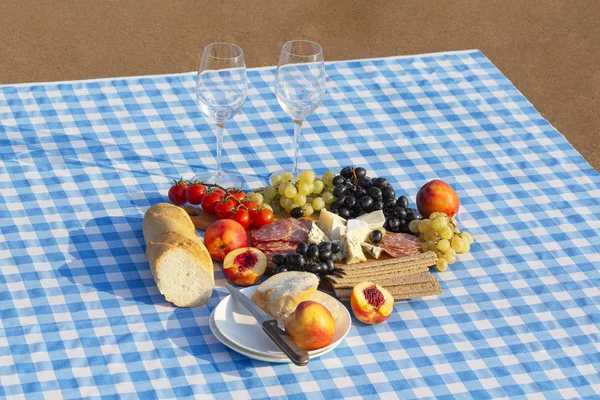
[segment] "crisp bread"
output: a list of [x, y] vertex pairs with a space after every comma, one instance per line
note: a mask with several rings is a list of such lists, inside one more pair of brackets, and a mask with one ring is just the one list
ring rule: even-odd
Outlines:
[[397, 270], [380, 270], [364, 271], [360, 274], [336, 275], [331, 275], [327, 277], [332, 283], [347, 281], [355, 281], [359, 282], [364, 281], [369, 279], [366, 278], [373, 277], [401, 277], [420, 273], [429, 271], [429, 267], [425, 266], [413, 266], [413, 267]]
[[[435, 277], [432, 277], [435, 279], [422, 283], [406, 284], [390, 286], [381, 285], [387, 290], [388, 290], [395, 300], [421, 297], [440, 294], [442, 293], [439, 283]], [[341, 289], [335, 289], [336, 296], [341, 300], [346, 300], [350, 298], [352, 292], [352, 288], [345, 288]]]
[[423, 283], [435, 280], [434, 276], [428, 272], [422, 272], [404, 276], [388, 276], [390, 275], [367, 277], [359, 281], [352, 279], [345, 279], [331, 284], [335, 289], [342, 288], [352, 288], [358, 283], [365, 281], [376, 283], [384, 287], [410, 284]]

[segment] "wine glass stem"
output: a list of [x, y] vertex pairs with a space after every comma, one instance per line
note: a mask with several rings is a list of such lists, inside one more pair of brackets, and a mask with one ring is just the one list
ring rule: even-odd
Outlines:
[[217, 140], [217, 147], [216, 152], [217, 150], [216, 157], [217, 161], [216, 176], [220, 176], [222, 172], [221, 165], [221, 160], [222, 146], [224, 131], [224, 123], [217, 123], [216, 126], [216, 130], [215, 132]]
[[300, 138], [302, 131], [303, 120], [294, 120], [294, 160], [292, 174], [295, 178], [298, 174], [298, 164], [299, 144]]

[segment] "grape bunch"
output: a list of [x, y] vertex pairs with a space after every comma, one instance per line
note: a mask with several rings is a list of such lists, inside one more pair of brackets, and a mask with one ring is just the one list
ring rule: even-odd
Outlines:
[[313, 273], [320, 277], [327, 275], [333, 274], [335, 270], [335, 265], [332, 258], [334, 254], [341, 251], [340, 247], [337, 243], [327, 242], [322, 242], [319, 244], [309, 244], [301, 242], [297, 244], [296, 252], [284, 254], [278, 253], [273, 255], [272, 259], [276, 266], [275, 273], [291, 271], [301, 271]]
[[466, 231], [462, 232], [457, 229], [455, 218], [449, 218], [445, 213], [435, 212], [426, 219], [412, 221], [409, 225], [409, 228], [412, 233], [419, 234], [420, 239], [424, 242], [422, 248], [423, 251], [434, 251], [439, 256], [435, 267], [440, 271], [445, 271], [449, 264], [455, 263], [457, 253], [468, 253], [473, 242], [473, 237]]
[[408, 224], [412, 221], [421, 219], [419, 212], [413, 208], [409, 208], [409, 199], [403, 195], [396, 198], [396, 192], [389, 182], [384, 177], [368, 177], [365, 168], [348, 166], [341, 170], [339, 175], [332, 178], [334, 201], [329, 210], [345, 219], [354, 218], [373, 211], [382, 210], [386, 219], [384, 227], [387, 231], [409, 233]]
[[257, 193], [262, 193], [264, 203], [270, 204], [275, 211], [285, 210], [289, 214], [294, 217], [298, 218], [303, 216], [307, 217], [311, 215], [316, 211], [320, 211], [333, 202], [334, 197], [331, 191], [331, 181], [335, 175], [332, 171], [328, 171], [319, 180], [314, 172], [310, 170], [306, 170], [299, 174], [295, 182], [293, 182], [293, 176], [289, 171], [282, 174], [273, 176], [271, 182], [272, 185], [258, 191]]

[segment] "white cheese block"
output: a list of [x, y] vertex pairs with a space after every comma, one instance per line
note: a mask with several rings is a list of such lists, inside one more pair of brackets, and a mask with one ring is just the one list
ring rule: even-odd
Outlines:
[[369, 243], [364, 243], [364, 241], [361, 245], [362, 249], [366, 255], [374, 259], [379, 259], [383, 251], [381, 247], [373, 245]]
[[311, 244], [318, 244], [322, 242], [329, 242], [330, 240], [326, 234], [319, 228], [317, 224], [313, 222], [310, 230], [308, 234], [308, 243]]
[[324, 209], [320, 213], [318, 224], [318, 227], [330, 238], [334, 240], [338, 240], [345, 234], [346, 224], [346, 220]]
[[383, 227], [385, 221], [385, 216], [382, 210], [378, 210], [362, 215], [355, 219], [366, 222], [371, 230], [377, 228]]
[[347, 226], [346, 234], [348, 234], [352, 232], [361, 228], [368, 227], [368, 223], [365, 221], [357, 219], [348, 219], [347, 222], [346, 226]]
[[345, 236], [341, 241], [340, 245], [342, 249], [342, 253], [344, 254], [344, 262], [347, 264], [353, 264], [361, 262], [366, 261], [366, 258], [362, 250], [361, 243], [359, 240], [352, 236]]
[[365, 226], [354, 230], [350, 232], [346, 231], [346, 236], [355, 238], [360, 241], [358, 242], [363, 242], [368, 241], [369, 236], [371, 231], [373, 230], [367, 226]]

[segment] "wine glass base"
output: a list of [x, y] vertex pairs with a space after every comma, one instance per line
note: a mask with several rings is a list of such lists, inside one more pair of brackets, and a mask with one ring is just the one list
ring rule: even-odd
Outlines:
[[217, 184], [225, 188], [241, 188], [243, 183], [242, 177], [238, 175], [221, 171], [208, 171], [201, 173], [197, 174], [192, 180], [197, 180], [201, 181], [205, 183]]

